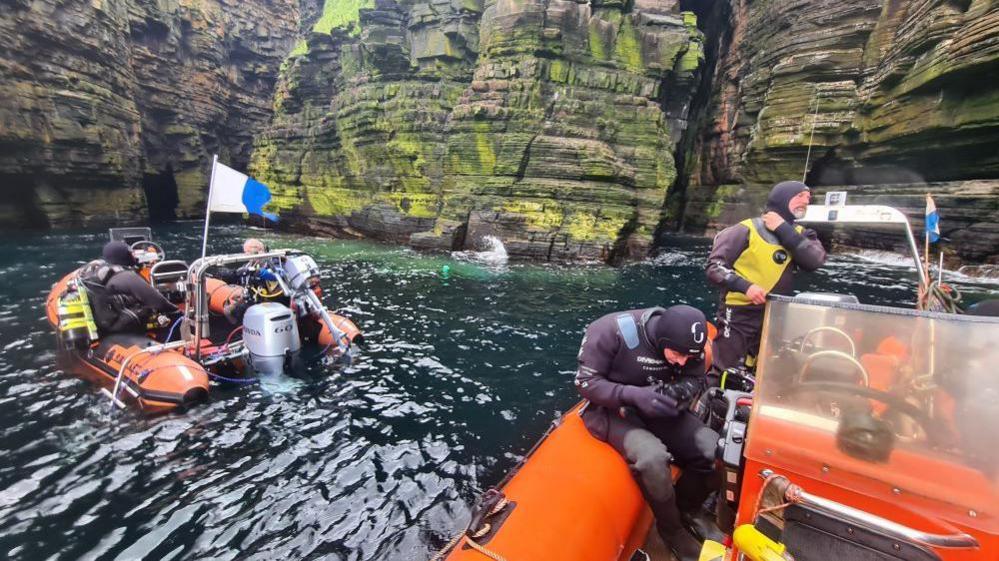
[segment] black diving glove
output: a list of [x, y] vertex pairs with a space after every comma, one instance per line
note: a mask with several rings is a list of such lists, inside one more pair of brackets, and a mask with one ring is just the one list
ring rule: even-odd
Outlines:
[[622, 401], [627, 405], [635, 407], [643, 417], [652, 418], [673, 417], [679, 414], [677, 401], [670, 396], [661, 394], [652, 387], [626, 386], [622, 393]]

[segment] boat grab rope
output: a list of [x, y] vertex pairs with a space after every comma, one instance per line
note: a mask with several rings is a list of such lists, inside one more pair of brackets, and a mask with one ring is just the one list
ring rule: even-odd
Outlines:
[[170, 348], [175, 348], [181, 345], [183, 341], [179, 341], [175, 343], [164, 343], [147, 347], [140, 350], [128, 356], [122, 361], [117, 374], [113, 390], [110, 395], [111, 400], [108, 416], [108, 421], [111, 421], [115, 410], [115, 406], [119, 403], [118, 396], [126, 368], [131, 361], [136, 357], [143, 354], [154, 353]]
[[241, 384], [249, 384], [258, 383], [260, 379], [254, 378], [231, 378], [227, 377], [207, 371], [206, 372], [209, 377], [214, 380], [223, 382]]
[[[480, 545], [476, 541], [489, 533], [492, 529], [492, 524], [483, 521], [482, 525], [473, 533], [471, 526], [472, 522], [470, 521], [468, 526], [448, 542], [430, 561], [440, 561], [444, 559], [444, 555], [449, 552], [455, 547], [462, 537], [466, 537], [466, 543], [469, 547], [495, 561], [507, 561], [503, 556], [490, 550], [484, 546]], [[504, 509], [509, 504], [509, 500], [505, 498], [500, 498], [496, 504], [483, 518], [484, 520], [493, 517]]]

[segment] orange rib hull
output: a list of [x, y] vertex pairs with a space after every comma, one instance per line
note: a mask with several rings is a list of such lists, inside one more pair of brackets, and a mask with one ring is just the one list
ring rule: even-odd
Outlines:
[[[85, 351], [60, 351], [59, 364], [67, 371], [113, 392], [117, 383], [117, 396], [123, 403], [133, 403], [145, 412], [162, 413], [203, 400], [209, 389], [208, 375], [200, 365], [179, 352], [169, 350], [154, 354], [143, 350], [147, 346], [157, 344], [154, 340], [138, 335], [123, 334], [104, 337]], [[58, 305], [67, 285], [76, 275], [75, 270], [55, 284], [46, 301], [46, 316], [53, 329], [59, 329]], [[123, 363], [125, 367], [121, 373]]]
[[[564, 415], [560, 423], [539, 445], [501, 490], [513, 504], [510, 514], [488, 540], [480, 539], [478, 543], [509, 560], [526, 561], [606, 561], [630, 558], [635, 549], [643, 544], [652, 522], [652, 515], [624, 459], [609, 445], [593, 437], [585, 427], [580, 416], [582, 405], [578, 405]], [[445, 559], [455, 561], [482, 561], [485, 557], [467, 545], [467, 537], [463, 537]]]

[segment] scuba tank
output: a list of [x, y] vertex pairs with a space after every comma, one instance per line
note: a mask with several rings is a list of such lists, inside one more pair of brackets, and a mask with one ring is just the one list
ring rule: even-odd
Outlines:
[[74, 281], [69, 284], [65, 293], [60, 299], [57, 310], [57, 315], [59, 322], [59, 338], [61, 346], [64, 350], [85, 350], [91, 342], [97, 340], [98, 336], [97, 328], [86, 291], [78, 286], [78, 282]]

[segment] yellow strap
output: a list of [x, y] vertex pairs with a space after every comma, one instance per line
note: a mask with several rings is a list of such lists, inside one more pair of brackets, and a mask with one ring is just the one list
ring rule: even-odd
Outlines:
[[279, 287], [272, 292], [263, 292], [265, 290], [254, 287], [253, 291], [260, 297], [269, 299], [281, 296], [283, 294], [283, 290]]
[[60, 322], [60, 330], [63, 331], [80, 328], [88, 328], [88, 321], [84, 318], [79, 319], [71, 320], [67, 320]]

